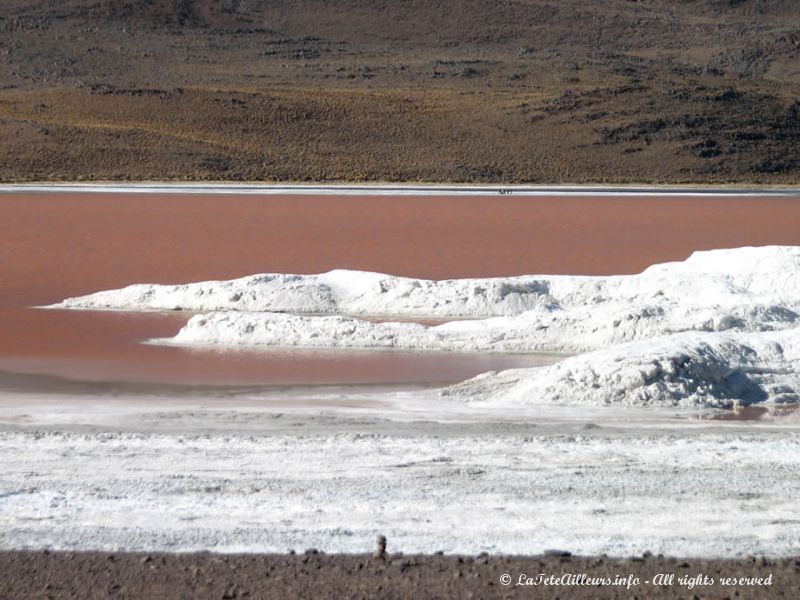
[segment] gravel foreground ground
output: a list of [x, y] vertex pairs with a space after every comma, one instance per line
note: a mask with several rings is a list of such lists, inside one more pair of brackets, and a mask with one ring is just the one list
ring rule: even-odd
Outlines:
[[[693, 598], [697, 599], [748, 598], [796, 598], [800, 596], [800, 559], [687, 560], [647, 556], [617, 560], [600, 557], [541, 556], [535, 557], [408, 555], [388, 555], [384, 560], [365, 555], [324, 555], [311, 550], [299, 555], [257, 555], [0, 552], [0, 599], [116, 598], [147, 599], [173, 598], [262, 599], [312, 598], [316, 599], [365, 598], [482, 598]], [[610, 585], [546, 585], [540, 577], [569, 582], [570, 575], [574, 581], [606, 578]], [[754, 580], [726, 585], [722, 578]], [[759, 578], [765, 581], [760, 586], [754, 582]]]

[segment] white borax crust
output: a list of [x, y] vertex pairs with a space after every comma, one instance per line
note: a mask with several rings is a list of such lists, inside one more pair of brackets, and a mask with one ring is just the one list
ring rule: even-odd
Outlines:
[[[543, 276], [432, 281], [340, 270], [318, 275], [257, 275], [236, 280], [171, 286], [142, 284], [63, 301], [59, 308], [146, 310], [180, 309], [206, 312], [191, 318], [175, 337], [160, 343], [249, 347], [275, 346], [477, 352], [562, 352], [579, 354], [556, 365], [486, 375], [446, 389], [443, 394], [472, 403], [518, 404], [669, 405], [720, 407], [766, 401], [793, 402], [798, 399], [797, 339], [800, 334], [800, 247], [775, 246], [696, 252], [685, 261], [655, 265], [636, 275], [603, 277]], [[371, 322], [357, 315], [462, 318], [438, 325], [403, 322]]]

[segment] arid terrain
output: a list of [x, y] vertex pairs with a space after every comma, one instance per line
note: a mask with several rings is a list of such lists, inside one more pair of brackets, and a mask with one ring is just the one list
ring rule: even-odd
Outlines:
[[[538, 414], [519, 406], [492, 408], [470, 387], [461, 400], [431, 387], [534, 360], [534, 353], [489, 360], [475, 351], [432, 359], [355, 348], [351, 354], [313, 346], [307, 354], [231, 347], [231, 351], [167, 344], [192, 315], [175, 302], [167, 313], [32, 308], [127, 285], [225, 280], [260, 273], [321, 273], [332, 269], [371, 270], [434, 280], [523, 274], [596, 275], [637, 273], [660, 261], [684, 261], [692, 251], [768, 245], [790, 246], [752, 268], [735, 253], [726, 261], [737, 281], [761, 281], [760, 296], [735, 296], [704, 271], [633, 289], [624, 322], [606, 319], [600, 291], [557, 313], [554, 290], [541, 313], [587, 316], [580, 327], [609, 322], [633, 334], [709, 310], [698, 327], [738, 324], [718, 307], [688, 300], [777, 297], [752, 306], [767, 329], [797, 320], [800, 203], [791, 195], [656, 196], [448, 196], [30, 193], [15, 187], [0, 193], [0, 587], [0, 600], [37, 598], [800, 598], [800, 522], [795, 517], [800, 478], [800, 412], [756, 406], [705, 409], [614, 412], [617, 406], [545, 404]], [[0, 183], [45, 181], [403, 182], [798, 185], [800, 170], [800, 0], [3, 0], [0, 4]], [[675, 360], [678, 383], [725, 368], [723, 382], [754, 397], [759, 391], [723, 361], [720, 357]], [[516, 585], [538, 575], [639, 578], [629, 585]], [[608, 387], [617, 364], [637, 368], [640, 353], [579, 363], [569, 390], [596, 364]], [[751, 361], [753, 373], [786, 376], [793, 346], [782, 342], [779, 362]], [[724, 337], [757, 359], [762, 346], [737, 341], [738, 332], [688, 330], [679, 333]], [[656, 387], [667, 371], [648, 367], [624, 384]], [[789, 397], [788, 376], [763, 384], [771, 396]], [[388, 536], [388, 554], [372, 558], [376, 533]], [[501, 299], [545, 290], [503, 286]], [[352, 317], [313, 310], [308, 320]], [[770, 578], [723, 584], [721, 578]]]
[[[15, 600], [49, 598], [112, 598], [129, 599], [152, 598], [276, 599], [293, 598], [335, 599], [466, 598], [484, 599], [597, 598], [741, 599], [796, 598], [800, 587], [797, 559], [690, 560], [648, 557], [619, 560], [562, 556], [526, 557], [389, 556], [384, 561], [365, 555], [324, 555], [312, 550], [300, 555], [225, 555], [193, 554], [175, 555], [63, 553], [0, 553], [0, 568], [13, 575], [5, 578], [7, 597]], [[564, 574], [585, 575], [589, 578], [626, 579], [626, 585], [612, 586], [576, 585], [568, 586], [518, 585], [522, 574], [535, 579], [541, 574], [561, 578]], [[772, 574], [771, 585], [720, 585], [720, 578], [767, 578]], [[653, 585], [652, 580], [659, 574], [676, 574], [673, 585]], [[715, 580], [714, 585], [695, 585], [698, 576]], [[503, 574], [512, 578], [508, 585], [502, 585]], [[635, 578], [639, 584], [626, 586]]]
[[545, 182], [604, 182], [791, 183], [800, 172], [800, 9], [794, 0], [512, 0], [497, 2], [474, 0], [389, 2], [385, 0], [221, 1], [191, 0], [6, 0], [0, 8], [0, 180], [179, 180]]

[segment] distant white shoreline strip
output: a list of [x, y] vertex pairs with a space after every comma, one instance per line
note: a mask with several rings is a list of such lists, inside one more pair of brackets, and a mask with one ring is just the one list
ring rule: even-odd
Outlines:
[[154, 194], [241, 194], [264, 195], [468, 195], [591, 196], [618, 195], [653, 196], [696, 196], [700, 197], [719, 196], [800, 196], [800, 187], [729, 187], [618, 186], [570, 185], [490, 185], [343, 184], [321, 185], [298, 184], [182, 183], [142, 183], [105, 184], [61, 183], [0, 184], [0, 194], [23, 193], [103, 193], [108, 194], [131, 193]]

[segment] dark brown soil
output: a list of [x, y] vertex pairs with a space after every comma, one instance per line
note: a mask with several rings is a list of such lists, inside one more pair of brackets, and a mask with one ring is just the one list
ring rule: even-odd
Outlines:
[[[797, 598], [800, 593], [800, 559], [687, 560], [649, 557], [621, 560], [551, 556], [523, 557], [390, 556], [386, 561], [363, 555], [326, 555], [310, 552], [300, 555], [132, 554], [13, 552], [0, 553], [0, 598], [9, 600], [70, 598], [84, 600], [99, 598], [132, 599], [312, 599], [427, 599], [562, 598], [567, 599], [631, 598], [742, 599]], [[535, 578], [542, 574], [559, 578], [568, 574], [593, 578], [625, 579], [626, 585], [596, 585], [529, 586], [517, 585], [522, 574]], [[772, 574], [771, 585], [721, 585], [720, 578], [765, 578]], [[698, 576], [715, 580], [714, 585], [681, 585], [681, 577], [696, 580]], [[657, 574], [675, 575], [672, 585], [652, 584]], [[504, 573], [512, 577], [510, 585], [500, 583]], [[638, 577], [638, 584], [626, 584]]]
[[793, 0], [513, 0], [503, 1], [277, 0], [269, 2], [190, 0], [5, 0], [0, 9], [0, 180], [125, 179], [474, 181], [495, 182], [795, 182], [800, 171], [800, 5]]

